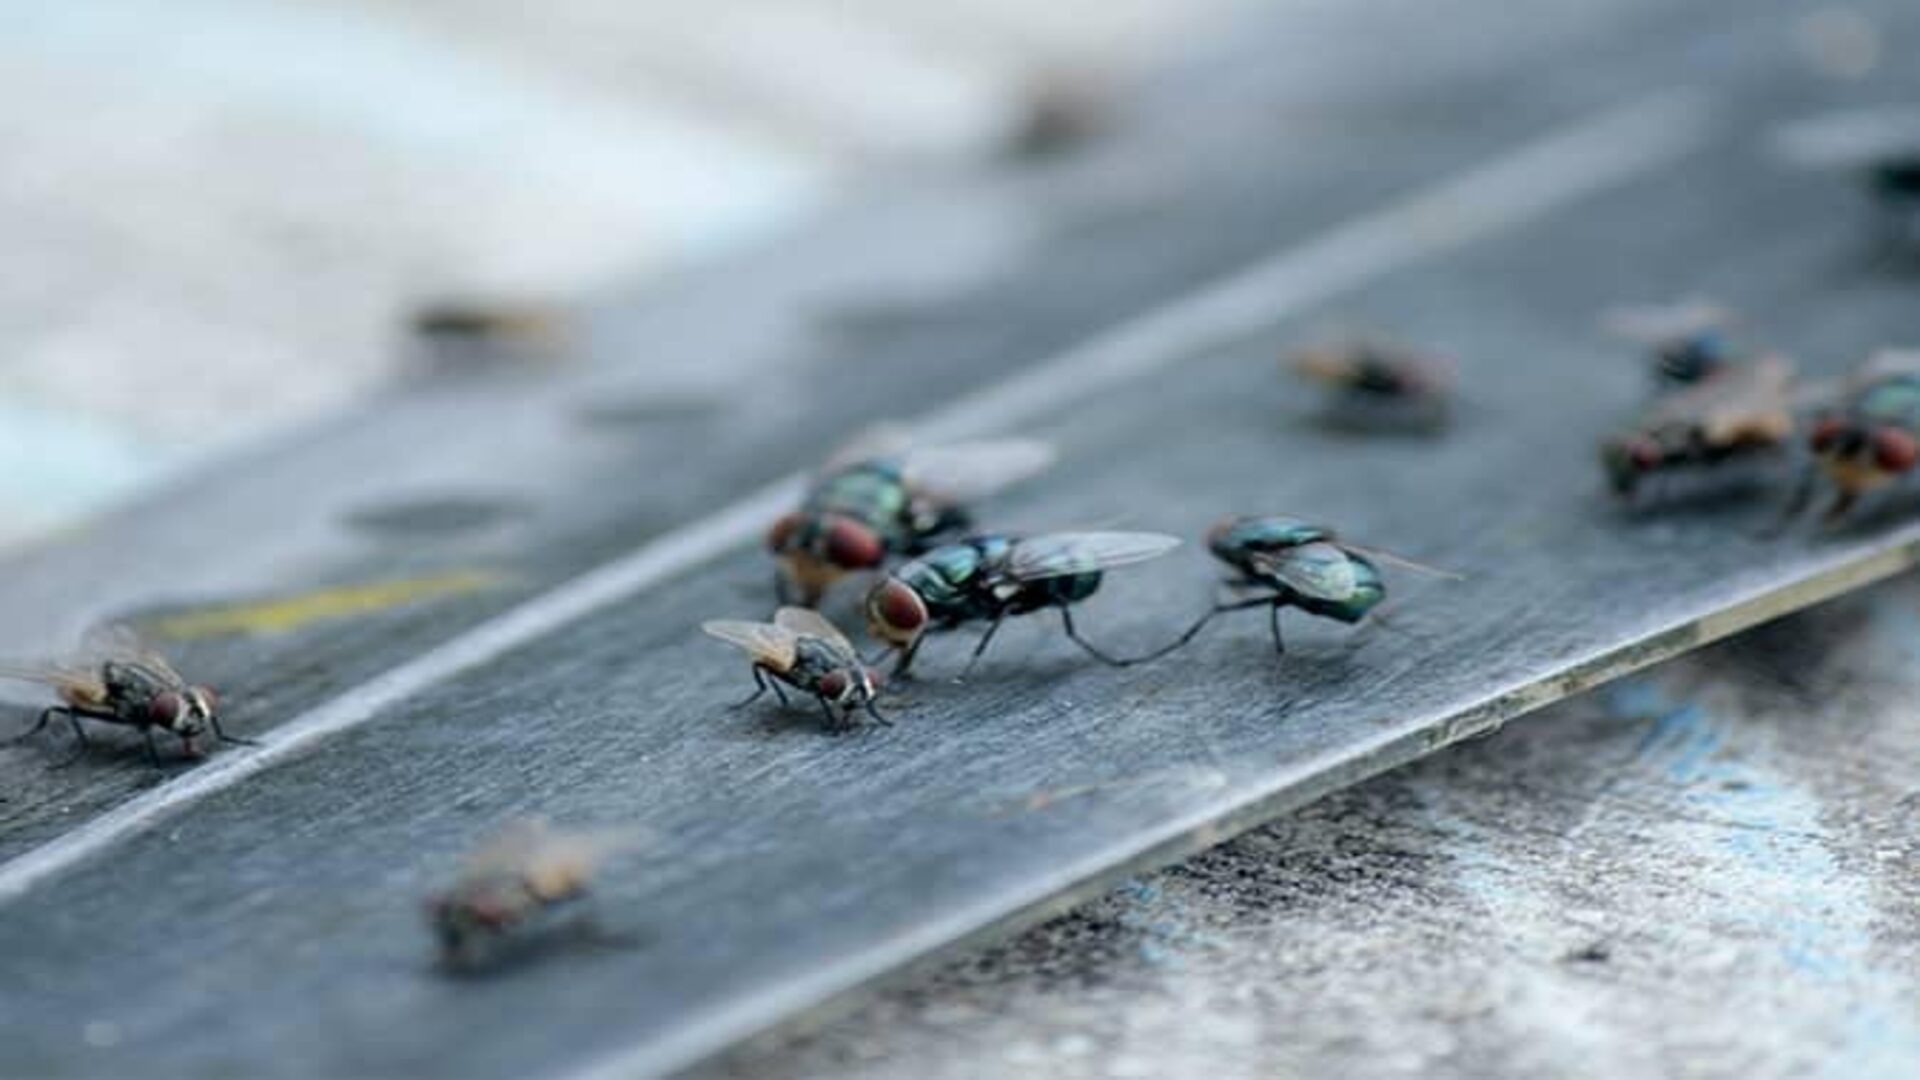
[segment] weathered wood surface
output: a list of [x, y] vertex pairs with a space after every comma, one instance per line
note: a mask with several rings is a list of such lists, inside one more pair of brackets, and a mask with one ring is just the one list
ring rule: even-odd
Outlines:
[[1915, 725], [1920, 589], [1911, 581], [1816, 608], [1547, 710], [1524, 723], [1346, 791], [1166, 871], [1133, 880], [1096, 901], [1003, 944], [971, 953], [811, 1036], [770, 1038], [699, 1074], [732, 1077], [962, 1078], [987, 1074], [1062, 1077], [1418, 1076], [1445, 1079], [1638, 1076], [1906, 1078], [1920, 1065], [1920, 939], [1914, 917], [1920, 909], [1920, 725]]

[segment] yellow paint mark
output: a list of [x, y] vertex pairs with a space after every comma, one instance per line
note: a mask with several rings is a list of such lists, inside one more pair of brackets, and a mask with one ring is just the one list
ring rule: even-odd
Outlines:
[[507, 580], [499, 574], [483, 571], [463, 571], [429, 577], [327, 588], [296, 596], [260, 602], [208, 608], [155, 619], [143, 625], [156, 637], [175, 640], [188, 640], [234, 634], [275, 634], [291, 632], [318, 621], [368, 614], [432, 599], [473, 593], [500, 586]]

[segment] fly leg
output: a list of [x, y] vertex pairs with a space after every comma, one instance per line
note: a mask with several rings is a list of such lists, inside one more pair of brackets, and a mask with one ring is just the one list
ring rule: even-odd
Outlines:
[[57, 706], [45, 708], [39, 715], [37, 721], [30, 729], [8, 740], [9, 743], [20, 742], [30, 738], [46, 728], [55, 715], [64, 714], [65, 710]]
[[1771, 538], [1779, 535], [1806, 511], [1814, 496], [1818, 480], [1817, 472], [1814, 466], [1809, 465], [1802, 469], [1800, 478], [1778, 520], [1762, 534], [1765, 538]]
[[1276, 655], [1284, 656], [1286, 652], [1281, 625], [1281, 615], [1282, 605], [1276, 600], [1270, 603], [1270, 627]]
[[1061, 604], [1060, 609], [1064, 628], [1068, 637], [1092, 657], [1109, 666], [1120, 668], [1132, 666], [1138, 660], [1116, 658], [1099, 649], [1078, 635], [1068, 604]]
[[[142, 725], [141, 730], [144, 737], [147, 754], [151, 764], [157, 767], [161, 767], [162, 763], [153, 734], [153, 729], [151, 725]], [[190, 757], [191, 755], [191, 743], [187, 744]]]
[[970, 676], [1007, 616], [1007, 609], [1003, 606], [995, 614], [991, 624], [974, 649], [966, 667], [956, 681], [963, 682]]
[[915, 638], [913, 642], [899, 652], [895, 663], [889, 674], [889, 678], [896, 681], [906, 681], [913, 678], [910, 672], [911, 665], [925, 639], [924, 633]]
[[757, 687], [756, 693], [730, 707], [734, 709], [743, 709], [760, 699], [771, 689], [776, 695], [783, 707], [789, 703], [777, 680], [769, 677], [760, 665], [755, 664], [751, 669], [755, 679]]
[[230, 736], [224, 730], [216, 715], [208, 717], [217, 739], [222, 742], [240, 745], [257, 746], [261, 744], [256, 740], [247, 738]]
[[871, 718], [882, 726], [889, 727], [894, 726], [892, 721], [879, 712], [872, 697], [867, 697], [862, 703], [863, 709]]
[[69, 766], [76, 762], [91, 749], [90, 741], [80, 724], [78, 713], [70, 707], [56, 706], [48, 708], [41, 713], [39, 720], [27, 735], [37, 733], [48, 725], [54, 716], [64, 716], [68, 721], [74, 733], [77, 746], [72, 754], [48, 767], [57, 769]]
[[851, 730], [854, 725], [849, 717], [843, 714], [837, 714], [834, 708], [825, 697], [816, 697], [823, 715], [824, 725], [827, 731], [833, 734], [843, 734]]
[[1838, 492], [1831, 505], [1823, 516], [1822, 525], [1831, 528], [1841, 521], [1856, 503], [1858, 497], [1854, 492], [1842, 490]]
[[1181, 649], [1188, 644], [1221, 613], [1237, 609], [1256, 602], [1266, 602], [1266, 597], [1260, 597], [1258, 601], [1217, 605], [1204, 613], [1181, 634], [1170, 643], [1141, 657], [1136, 658], [1131, 662], [1136, 664], [1154, 661]]

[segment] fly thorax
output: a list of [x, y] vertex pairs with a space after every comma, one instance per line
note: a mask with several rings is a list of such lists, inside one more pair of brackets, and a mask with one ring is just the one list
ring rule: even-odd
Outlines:
[[917, 593], [934, 619], [953, 617], [968, 606], [969, 601], [985, 583], [983, 576], [984, 567], [980, 552], [972, 545], [957, 544], [941, 547], [896, 571], [896, 577]]
[[791, 672], [794, 682], [802, 686], [817, 687], [821, 680], [830, 673], [846, 668], [852, 659], [831, 644], [815, 637], [803, 636], [796, 641], [794, 662]]

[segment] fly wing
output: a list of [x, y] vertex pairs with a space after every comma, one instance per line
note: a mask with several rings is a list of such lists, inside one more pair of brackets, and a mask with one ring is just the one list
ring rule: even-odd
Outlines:
[[1886, 377], [1920, 373], [1920, 350], [1909, 349], [1884, 348], [1873, 353], [1854, 375], [1854, 382], [1863, 384]]
[[161, 683], [184, 686], [184, 681], [168, 660], [133, 627], [124, 623], [110, 622], [95, 625], [83, 633], [75, 663], [79, 667], [96, 668], [109, 661], [135, 665], [145, 668]]
[[84, 667], [77, 665], [0, 662], [0, 679], [30, 682], [52, 687], [69, 703], [97, 705], [106, 702], [107, 690], [101, 679], [99, 666]]
[[1360, 581], [1351, 559], [1340, 547], [1328, 542], [1313, 542], [1269, 554], [1256, 555], [1252, 561], [1255, 568], [1272, 576], [1303, 596], [1336, 602], [1352, 598]]
[[846, 443], [839, 447], [823, 464], [821, 471], [827, 473], [873, 459], [901, 457], [908, 453], [912, 442], [907, 425], [896, 421], [881, 421], [863, 429]]
[[1015, 581], [1031, 581], [1103, 570], [1148, 560], [1167, 553], [1182, 543], [1178, 538], [1160, 534], [1137, 532], [1081, 532], [1049, 534], [1018, 541], [1010, 551], [1004, 570], [1006, 576]]
[[1637, 342], [1656, 344], [1725, 326], [1733, 321], [1732, 313], [1719, 305], [1700, 299], [1690, 299], [1676, 304], [1664, 305], [1640, 305], [1617, 308], [1606, 313], [1602, 320], [1603, 327], [1613, 335]]
[[1657, 402], [1648, 412], [1644, 426], [1651, 427], [1674, 423], [1697, 424], [1711, 437], [1726, 438], [1751, 426], [1757, 418], [1771, 419], [1791, 412], [1793, 365], [1786, 357], [1772, 354], [1737, 367], [1712, 380], [1672, 394]]
[[772, 624], [732, 620], [714, 620], [702, 624], [702, 630], [708, 635], [737, 647], [748, 653], [753, 659], [777, 670], [789, 669], [795, 661], [797, 636], [792, 630]]
[[947, 502], [962, 503], [980, 499], [1046, 470], [1057, 457], [1049, 443], [1025, 439], [1002, 439], [954, 444], [912, 450], [905, 455], [903, 474], [909, 487], [916, 493]]
[[1389, 551], [1355, 544], [1343, 540], [1337, 545], [1344, 549], [1375, 561], [1387, 563], [1404, 569], [1434, 577], [1457, 581], [1467, 580], [1465, 575], [1426, 564]]
[[1770, 354], [1729, 372], [1701, 390], [1720, 390], [1720, 397], [1706, 400], [1700, 422], [1709, 439], [1727, 441], [1749, 433], [1764, 434], [1783, 439], [1791, 434], [1792, 422], [1794, 368], [1790, 360], [1781, 355]]
[[552, 831], [543, 819], [528, 819], [511, 823], [468, 855], [464, 863], [464, 873], [470, 877], [519, 872], [549, 840]]
[[775, 613], [774, 622], [777, 627], [797, 634], [826, 640], [837, 648], [851, 655], [857, 655], [854, 646], [836, 626], [815, 610], [790, 606], [781, 608]]
[[651, 835], [639, 828], [581, 831], [556, 829], [543, 819], [533, 818], [511, 823], [469, 856], [463, 871], [468, 879], [507, 874], [525, 879], [536, 893], [552, 900], [583, 888], [599, 861], [613, 852], [637, 847], [648, 840]]

